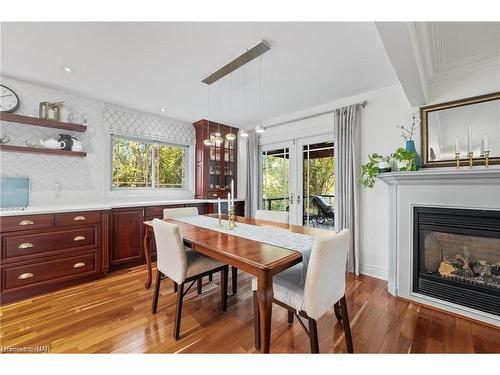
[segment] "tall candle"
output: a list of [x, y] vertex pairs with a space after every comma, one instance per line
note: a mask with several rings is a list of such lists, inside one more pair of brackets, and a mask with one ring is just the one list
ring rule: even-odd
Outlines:
[[467, 149], [468, 153], [472, 153], [472, 133], [471, 126], [469, 126], [468, 129], [467, 147]]
[[230, 206], [231, 202], [231, 193], [228, 193], [228, 198], [227, 196], [228, 202], [228, 206]]
[[457, 137], [455, 140], [455, 154], [458, 154], [459, 153], [458, 148], [459, 150], [458, 139]]
[[484, 151], [490, 151], [489, 148], [489, 144], [488, 133], [485, 133], [484, 136]]
[[218, 216], [222, 215], [221, 214], [221, 204], [220, 197], [218, 197], [218, 202], [217, 200], [218, 208]]
[[234, 205], [234, 181], [232, 178], [231, 183], [231, 194], [232, 200], [231, 204]]

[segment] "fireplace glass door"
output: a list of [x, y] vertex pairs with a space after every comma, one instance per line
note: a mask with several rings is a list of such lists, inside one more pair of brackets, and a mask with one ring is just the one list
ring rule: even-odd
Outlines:
[[413, 290], [417, 292], [482, 311], [500, 315], [500, 212], [488, 211], [417, 207], [414, 214], [414, 281]]

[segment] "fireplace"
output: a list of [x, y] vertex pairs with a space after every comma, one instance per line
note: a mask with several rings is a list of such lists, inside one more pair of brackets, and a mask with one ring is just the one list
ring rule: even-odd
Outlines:
[[422, 207], [414, 207], [413, 216], [413, 279], [412, 290], [418, 293], [454, 303], [474, 309], [500, 316], [500, 211]]

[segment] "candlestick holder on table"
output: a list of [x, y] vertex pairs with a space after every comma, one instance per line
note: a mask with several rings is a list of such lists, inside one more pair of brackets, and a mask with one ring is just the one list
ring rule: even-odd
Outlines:
[[458, 152], [455, 153], [456, 164], [456, 168], [459, 169], [460, 167], [460, 153]]
[[473, 152], [468, 152], [469, 166], [469, 168], [472, 168], [473, 166]]
[[222, 216], [219, 212], [218, 217], [218, 222], [217, 227], [219, 228], [223, 228], [224, 226], [222, 222]]
[[228, 208], [228, 229], [232, 230], [233, 229], [236, 227], [235, 220], [235, 208], [233, 204], [230, 204]]
[[485, 167], [488, 168], [489, 166], [489, 157], [490, 151], [484, 151], [485, 161]]

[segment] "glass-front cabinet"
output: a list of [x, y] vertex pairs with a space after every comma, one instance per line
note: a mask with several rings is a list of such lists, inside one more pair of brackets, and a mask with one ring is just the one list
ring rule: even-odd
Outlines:
[[[236, 192], [237, 156], [237, 137], [233, 140], [227, 140], [226, 135], [230, 133], [237, 135], [237, 130], [228, 126], [203, 119], [198, 121], [193, 124], [196, 130], [196, 172], [195, 197], [200, 199], [217, 198], [227, 198], [227, 193], [230, 192], [231, 181], [234, 180]], [[206, 145], [203, 141], [207, 139], [211, 139], [211, 145]]]

